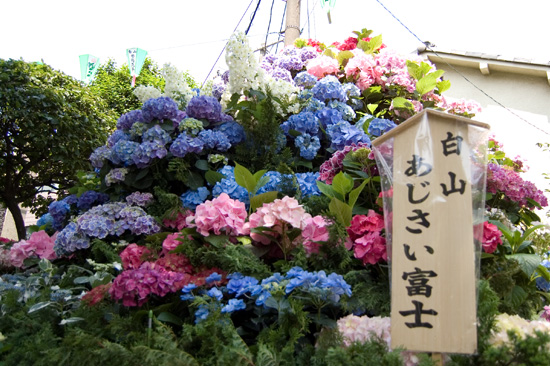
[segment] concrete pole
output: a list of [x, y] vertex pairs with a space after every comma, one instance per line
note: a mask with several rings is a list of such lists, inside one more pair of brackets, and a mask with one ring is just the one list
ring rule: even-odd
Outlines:
[[286, 17], [285, 40], [284, 42], [285, 46], [292, 45], [296, 39], [300, 36], [300, 0], [287, 0]]

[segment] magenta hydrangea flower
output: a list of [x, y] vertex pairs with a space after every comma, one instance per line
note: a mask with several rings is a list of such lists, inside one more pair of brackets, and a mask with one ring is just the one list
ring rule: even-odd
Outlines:
[[361, 143], [355, 144], [351, 144], [346, 146], [342, 149], [335, 152], [330, 159], [326, 160], [320, 167], [319, 172], [319, 180], [323, 181], [328, 184], [331, 184], [333, 179], [337, 174], [343, 170], [343, 161], [346, 155], [351, 151], [355, 151], [361, 148], [370, 148], [366, 143]]
[[533, 205], [529, 203], [528, 198], [533, 200], [538, 203], [543, 207], [548, 206], [548, 202], [543, 192], [537, 189], [533, 183], [522, 179], [517, 172], [508, 167], [499, 165], [494, 163], [489, 163], [487, 166], [487, 192], [494, 194], [501, 191], [506, 197], [509, 200], [516, 202], [521, 206], [524, 206], [533, 209]]
[[386, 240], [380, 233], [384, 227], [384, 221], [383, 216], [369, 209], [368, 215], [355, 215], [350, 225], [347, 229], [349, 237], [346, 246], [349, 250], [353, 249], [355, 258], [360, 259], [365, 264], [375, 264], [381, 261], [387, 261]]

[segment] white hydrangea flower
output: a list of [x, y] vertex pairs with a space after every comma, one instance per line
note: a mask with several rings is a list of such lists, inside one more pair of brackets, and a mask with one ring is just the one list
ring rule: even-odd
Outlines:
[[255, 56], [246, 36], [243, 32], [236, 32], [231, 37], [228, 43], [225, 56], [227, 65], [229, 69], [229, 86], [226, 91], [231, 94], [236, 93], [242, 93], [243, 90], [260, 90], [263, 83], [264, 75], [263, 70], [259, 67], [259, 63]]
[[163, 96], [162, 95], [161, 91], [156, 88], [152, 86], [144, 86], [140, 85], [135, 88], [133, 94], [143, 103], [152, 98], [157, 98], [161, 96]]
[[168, 63], [163, 66], [161, 73], [165, 80], [165, 85], [164, 92], [163, 96], [171, 98], [179, 102], [180, 108], [184, 108], [189, 100], [194, 96], [194, 93], [189, 86], [184, 77], [182, 72], [178, 71], [177, 68]]

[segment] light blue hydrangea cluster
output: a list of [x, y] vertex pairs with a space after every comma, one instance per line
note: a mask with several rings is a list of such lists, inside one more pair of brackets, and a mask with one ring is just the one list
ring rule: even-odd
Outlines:
[[308, 197], [314, 195], [319, 196], [321, 193], [316, 183], [319, 177], [319, 172], [307, 172], [305, 173], [296, 173], [296, 177], [303, 197]]
[[354, 110], [348, 105], [342, 102], [334, 100], [328, 103], [328, 107], [334, 109], [342, 113], [341, 114], [343, 119], [350, 122], [354, 120], [356, 118], [356, 114]]
[[141, 110], [133, 110], [131, 111], [126, 113], [121, 116], [118, 120], [116, 125], [117, 129], [128, 130], [130, 129], [135, 122], [144, 122]]
[[363, 102], [358, 98], [361, 97], [361, 92], [360, 90], [355, 84], [351, 83], [344, 83], [343, 86], [345, 92], [348, 97], [348, 102], [353, 110], [360, 110], [363, 106]]
[[315, 98], [324, 101], [331, 99], [340, 100], [338, 101], [346, 102], [348, 98], [346, 93], [342, 85], [334, 75], [329, 75], [319, 80], [311, 90]]
[[316, 113], [316, 115], [321, 122], [324, 129], [331, 125], [336, 124], [342, 121], [343, 121], [343, 119], [342, 112], [337, 109], [329, 108], [330, 107], [326, 107], [319, 110]]
[[102, 204], [109, 200], [109, 195], [100, 192], [89, 190], [82, 193], [83, 194], [78, 198], [77, 207], [80, 211], [84, 211], [89, 210], [92, 206]]
[[369, 122], [368, 133], [374, 136], [378, 137], [389, 131], [397, 126], [394, 122], [388, 119], [376, 118], [374, 118]]
[[142, 141], [158, 141], [164, 145], [165, 145], [172, 141], [172, 139], [168, 133], [162, 127], [157, 124], [149, 129], [143, 133], [142, 137]]
[[336, 150], [340, 150], [347, 146], [352, 144], [365, 143], [370, 146], [371, 141], [367, 134], [363, 130], [359, 129], [355, 126], [346, 121], [342, 121], [338, 123], [331, 125], [327, 127], [327, 132], [330, 137], [331, 143], [331, 148]]
[[214, 97], [210, 96], [196, 96], [190, 100], [187, 106], [186, 111], [187, 116], [192, 118], [209, 120], [207, 121], [211, 122], [220, 122], [222, 118], [222, 109], [221, 105], [218, 100]]
[[204, 130], [199, 133], [199, 137], [203, 142], [204, 148], [209, 149], [216, 150], [221, 152], [225, 152], [231, 148], [231, 144], [226, 134], [220, 131], [214, 130]]
[[248, 191], [243, 187], [237, 184], [235, 179], [234, 172], [234, 167], [227, 165], [217, 171], [225, 176], [225, 177], [215, 184], [212, 190], [213, 197], [219, 196], [222, 192], [228, 194], [231, 198], [243, 202], [247, 205], [250, 203]]
[[54, 223], [54, 220], [50, 213], [45, 213], [47, 214], [44, 214], [37, 220], [36, 225], [40, 227], [43, 226], [51, 227]]
[[142, 113], [142, 118], [144, 122], [150, 122], [154, 120], [159, 120], [161, 121], [166, 119], [173, 120], [178, 118], [178, 105], [175, 101], [168, 97], [161, 97], [157, 98], [152, 98], [146, 101], [143, 105], [141, 109]]
[[202, 140], [198, 137], [194, 137], [188, 136], [185, 132], [178, 135], [174, 142], [170, 145], [170, 151], [174, 156], [182, 158], [189, 153], [198, 153], [202, 152], [204, 144]]
[[210, 191], [205, 187], [201, 187], [196, 190], [189, 190], [182, 194], [180, 198], [184, 207], [194, 210], [196, 206], [205, 202], [209, 195], [210, 195]]
[[[536, 284], [537, 287], [542, 291], [546, 292], [550, 292], [550, 282], [546, 281], [542, 276], [538, 276], [535, 280]], [[550, 262], [548, 259], [544, 259], [540, 264], [546, 268], [550, 270]]]
[[75, 195], [70, 195], [58, 201], [53, 201], [48, 207], [48, 211], [53, 221], [51, 225], [54, 230], [60, 230], [64, 227], [65, 223], [68, 218], [71, 211], [71, 205], [76, 204], [78, 200]]
[[126, 168], [115, 168], [108, 171], [110, 172], [106, 174], [105, 179], [105, 184], [108, 186], [115, 183], [122, 182], [124, 181], [127, 173], [128, 173], [128, 169]]
[[306, 71], [302, 71], [297, 74], [294, 79], [295, 84], [300, 87], [305, 88], [310, 88], [314, 86], [317, 82], [317, 78]]

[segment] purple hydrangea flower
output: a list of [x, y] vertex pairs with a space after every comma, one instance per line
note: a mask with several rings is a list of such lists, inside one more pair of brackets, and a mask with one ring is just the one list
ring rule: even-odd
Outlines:
[[181, 133], [172, 144], [170, 147], [170, 151], [174, 156], [182, 158], [188, 153], [198, 153], [202, 152], [204, 145], [203, 141], [199, 138], [194, 138], [189, 136], [185, 133]]
[[153, 195], [152, 194], [147, 192], [143, 193], [137, 191], [127, 196], [125, 200], [131, 205], [139, 206], [141, 207], [145, 207], [152, 203], [153, 199]]
[[103, 166], [104, 160], [108, 159], [110, 158], [112, 153], [111, 149], [107, 146], [104, 145], [99, 147], [94, 150], [90, 156], [90, 160], [93, 167], [97, 169], [101, 169]]
[[107, 146], [112, 148], [116, 143], [117, 142], [121, 140], [130, 140], [130, 135], [124, 131], [120, 130], [117, 129], [110, 135], [107, 141]]
[[85, 249], [90, 246], [90, 242], [89, 238], [79, 231], [76, 223], [71, 222], [62, 230], [58, 234], [55, 240], [54, 246], [54, 250], [57, 256], [59, 257], [70, 254], [80, 249]]
[[164, 145], [170, 142], [171, 142], [172, 138], [170, 136], [162, 127], [157, 124], [143, 133], [142, 137], [142, 141], [152, 141], [156, 140], [162, 142]]
[[285, 81], [291, 83], [293, 82], [291, 72], [286, 69], [285, 69], [278, 67], [274, 67], [270, 74], [273, 78]]
[[202, 140], [204, 144], [204, 148], [218, 150], [216, 151], [225, 152], [231, 148], [231, 144], [226, 134], [220, 131], [214, 130], [204, 130], [199, 133], [198, 137]]
[[97, 205], [103, 204], [109, 200], [109, 194], [101, 193], [91, 190], [85, 192], [78, 198], [77, 207], [80, 211], [85, 211], [89, 210], [92, 206]]
[[145, 141], [140, 144], [136, 150], [133, 156], [133, 161], [138, 168], [143, 168], [148, 166], [152, 160], [156, 158], [161, 159], [167, 155], [167, 151], [164, 144], [158, 140], [151, 141]]
[[142, 112], [141, 110], [133, 110], [129, 112], [124, 114], [118, 119], [116, 129], [129, 130], [135, 122], [144, 122]]
[[110, 159], [113, 163], [117, 164], [121, 164], [125, 166], [129, 166], [129, 165], [133, 164], [133, 156], [135, 152], [139, 147], [140, 144], [134, 141], [120, 140], [113, 147], [111, 153]]
[[205, 119], [211, 122], [219, 122], [222, 113], [222, 109], [221, 105], [218, 100], [214, 97], [210, 96], [198, 96], [191, 99], [188, 104], [186, 110], [187, 116], [198, 119]]
[[176, 119], [178, 116], [178, 106], [175, 101], [168, 97], [161, 97], [157, 98], [152, 98], [148, 100], [143, 104], [142, 109], [142, 117], [144, 122], [150, 122], [154, 120]]

